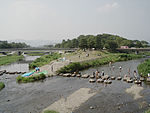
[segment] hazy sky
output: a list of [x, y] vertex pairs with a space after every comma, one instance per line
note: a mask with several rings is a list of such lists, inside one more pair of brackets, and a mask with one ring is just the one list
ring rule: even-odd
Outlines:
[[150, 41], [150, 0], [0, 0], [0, 40], [11, 40], [16, 39], [35, 40], [33, 39], [40, 40], [48, 40], [59, 41], [59, 42], [63, 39], [68, 39], [66, 38], [72, 39], [82, 34], [86, 35], [89, 34], [95, 35], [105, 33], [116, 34], [124, 37], [130, 39], [134, 39]]

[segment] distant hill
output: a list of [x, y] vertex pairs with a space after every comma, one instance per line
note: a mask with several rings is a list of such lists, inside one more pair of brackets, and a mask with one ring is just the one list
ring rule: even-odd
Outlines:
[[143, 47], [148, 47], [148, 44], [150, 44], [146, 41], [133, 40], [129, 40], [125, 38], [121, 37], [117, 35], [107, 34], [99, 34], [95, 36], [93, 35], [81, 35], [78, 37], [71, 40], [70, 39], [66, 40], [63, 40], [62, 43], [56, 44], [55, 47], [60, 48], [78, 48], [85, 49], [83, 48], [92, 49], [90, 48], [101, 49], [105, 48], [109, 49], [116, 48], [121, 46], [136, 47], [138, 48]]

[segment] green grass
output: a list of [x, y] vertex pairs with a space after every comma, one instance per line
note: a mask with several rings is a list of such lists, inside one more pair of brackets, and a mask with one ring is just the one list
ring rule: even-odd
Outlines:
[[23, 77], [20, 75], [17, 77], [16, 78], [17, 82], [20, 83], [25, 83], [37, 81], [42, 80], [46, 78], [46, 75], [42, 73], [43, 74], [35, 75], [34, 75], [30, 77]]
[[9, 56], [4, 56], [0, 57], [0, 65], [4, 65], [9, 64], [15, 62], [24, 58], [24, 56], [20, 55], [22, 56], [14, 55], [7, 55]]
[[74, 73], [72, 72], [83, 70], [91, 67], [95, 67], [107, 64], [111, 61], [112, 62], [125, 61], [134, 59], [139, 58], [143, 57], [141, 56], [143, 55], [128, 54], [122, 53], [124, 54], [118, 53], [107, 53], [107, 56], [97, 59], [87, 61], [79, 62], [74, 62], [68, 65], [61, 68], [61, 69], [57, 71], [58, 75], [60, 73]]
[[145, 60], [143, 63], [142, 63], [138, 65], [138, 73], [142, 73], [143, 78], [144, 77], [147, 77], [148, 73], [150, 73], [150, 59]]
[[6, 85], [2, 82], [0, 82], [0, 90], [2, 90], [5, 86]]
[[46, 53], [30, 53], [26, 55], [33, 56], [41, 56], [45, 54]]
[[52, 53], [54, 54], [48, 55], [41, 56], [41, 57], [36, 59], [36, 60], [29, 64], [29, 68], [32, 69], [36, 68], [34, 67], [39, 67], [49, 63], [52, 61], [57, 59], [61, 57], [61, 55], [57, 53]]

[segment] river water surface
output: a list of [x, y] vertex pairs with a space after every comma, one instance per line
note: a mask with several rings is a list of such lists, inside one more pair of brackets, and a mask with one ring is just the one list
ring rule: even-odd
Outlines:
[[[21, 84], [16, 83], [16, 77], [19, 75], [11, 75], [5, 74], [1, 76], [0, 77], [0, 81], [4, 82], [6, 86], [3, 90], [0, 91], [0, 113], [39, 113], [45, 108], [56, 101], [62, 98], [63, 97], [65, 98], [77, 90], [81, 88], [90, 88], [94, 91], [97, 91], [97, 94], [92, 97], [78, 108], [72, 113], [141, 113], [147, 109], [150, 103], [150, 86], [146, 85], [143, 82], [142, 86], [144, 89], [140, 92], [141, 98], [135, 100], [133, 95], [125, 92], [127, 91], [124, 91], [134, 85], [134, 83], [128, 83], [121, 81], [114, 80], [111, 85], [100, 84], [96, 83], [92, 83], [92, 84], [88, 82], [88, 79], [76, 78], [66, 78], [58, 76], [47, 78], [43, 81], [31, 83]], [[88, 73], [92, 75], [93, 71], [99, 70], [100, 71], [104, 70], [106, 74], [112, 75], [115, 76], [122, 76], [127, 73], [129, 68], [130, 68], [131, 72], [131, 77], [133, 74], [133, 70], [137, 70], [137, 65], [141, 63], [144, 59], [137, 59], [139, 60], [134, 60], [122, 62], [112, 63], [115, 67], [114, 71], [110, 70], [109, 66], [107, 65], [101, 67], [93, 68], [87, 69], [89, 70], [82, 71], [82, 73]], [[38, 57], [29, 57], [27, 56], [24, 61], [25, 62], [22, 61], [8, 65], [0, 67], [0, 70], [6, 69], [8, 71], [29, 71], [28, 66], [28, 62], [30, 62], [30, 60], [33, 60]], [[119, 71], [119, 67], [122, 66], [122, 70], [121, 74]], [[90, 109], [90, 106], [93, 106], [94, 109]]]

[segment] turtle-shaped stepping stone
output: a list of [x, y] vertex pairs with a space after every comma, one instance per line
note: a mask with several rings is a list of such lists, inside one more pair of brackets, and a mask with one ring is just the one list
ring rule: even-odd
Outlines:
[[107, 84], [111, 84], [113, 82], [111, 80], [107, 80]]

